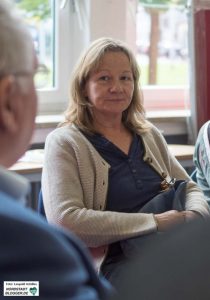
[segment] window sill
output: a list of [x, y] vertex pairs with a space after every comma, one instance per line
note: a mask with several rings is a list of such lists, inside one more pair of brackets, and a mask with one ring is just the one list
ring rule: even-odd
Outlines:
[[190, 110], [163, 110], [161, 111], [150, 111], [146, 113], [147, 118], [148, 118], [151, 122], [155, 120], [156, 121], [165, 121], [175, 119], [176, 121], [178, 117], [179, 121], [181, 119], [185, 119], [186, 121], [186, 118], [190, 117]]
[[36, 129], [39, 128], [55, 128], [60, 122], [64, 120], [64, 116], [61, 114], [58, 114], [54, 115], [41, 115], [36, 117], [35, 123], [36, 125]]
[[[160, 121], [164, 122], [170, 120], [170, 121], [174, 119], [174, 120], [181, 119], [186, 120], [186, 118], [190, 117], [190, 111], [188, 110], [163, 110], [161, 111], [150, 111], [146, 113], [146, 115], [149, 121], [153, 122], [154, 121]], [[36, 128], [43, 128], [56, 127], [60, 122], [64, 120], [64, 116], [61, 114], [56, 114], [52, 115], [41, 115], [36, 117]]]
[[[188, 133], [187, 126], [187, 119], [190, 115], [190, 111], [186, 110], [168, 110], [166, 111], [150, 111], [146, 114], [149, 121], [150, 121], [162, 131], [165, 136], [172, 135], [183, 135]], [[59, 123], [64, 120], [64, 116], [61, 114], [55, 114], [53, 115], [41, 115], [36, 117], [36, 125], [34, 134], [32, 139], [31, 144], [44, 143], [46, 137], [52, 130], [56, 128]]]

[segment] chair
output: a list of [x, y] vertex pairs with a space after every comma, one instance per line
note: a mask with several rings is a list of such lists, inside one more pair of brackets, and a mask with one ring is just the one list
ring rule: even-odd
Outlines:
[[45, 210], [44, 208], [43, 199], [42, 190], [40, 189], [38, 200], [38, 205], [37, 209], [39, 214], [40, 215], [46, 218]]

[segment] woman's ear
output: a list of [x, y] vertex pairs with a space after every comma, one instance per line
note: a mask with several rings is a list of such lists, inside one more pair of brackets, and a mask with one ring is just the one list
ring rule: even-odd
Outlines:
[[5, 130], [10, 131], [8, 132], [14, 133], [17, 131], [18, 127], [15, 108], [16, 106], [15, 101], [17, 100], [15, 96], [15, 79], [13, 75], [9, 75], [4, 77], [0, 80], [0, 127]]

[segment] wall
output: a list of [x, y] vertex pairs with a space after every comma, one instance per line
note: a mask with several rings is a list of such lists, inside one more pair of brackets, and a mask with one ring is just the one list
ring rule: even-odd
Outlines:
[[137, 0], [109, 0], [103, 1], [95, 0], [91, 0], [90, 17], [90, 40], [93, 41], [93, 40], [104, 36], [108, 36], [119, 39], [129, 44], [130, 48], [134, 51], [136, 51], [136, 31], [135, 16], [137, 5]]

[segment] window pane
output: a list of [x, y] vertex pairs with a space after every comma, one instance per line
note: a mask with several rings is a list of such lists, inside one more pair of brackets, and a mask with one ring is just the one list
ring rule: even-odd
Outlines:
[[55, 46], [55, 30], [54, 5], [54, 1], [44, 0], [28, 1], [30, 0], [13, 0], [17, 6], [20, 10], [30, 32], [32, 36], [34, 42], [36, 53], [38, 57], [40, 66], [37, 74], [35, 80], [37, 88], [42, 89], [46, 89], [54, 87], [55, 83], [54, 81], [55, 75], [55, 62], [54, 58]]
[[145, 5], [141, 3], [138, 5], [137, 24], [137, 37], [138, 59], [142, 71], [141, 84], [144, 85], [163, 85], [165, 86], [188, 85], [188, 27], [186, 9], [182, 6], [150, 5]]

